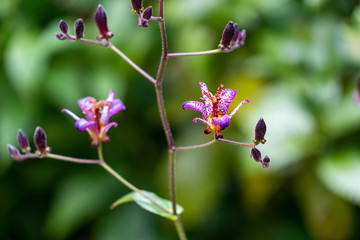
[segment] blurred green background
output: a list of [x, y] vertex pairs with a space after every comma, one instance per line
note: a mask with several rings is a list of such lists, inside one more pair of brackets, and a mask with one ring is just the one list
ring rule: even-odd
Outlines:
[[[225, 25], [231, 19], [247, 30], [246, 46], [227, 54], [170, 59], [165, 73], [164, 90], [167, 112], [177, 146], [199, 144], [210, 140], [211, 136], [203, 135], [204, 124], [191, 122], [200, 113], [181, 109], [181, 104], [188, 100], [198, 100], [200, 96], [199, 81], [205, 82], [213, 93], [220, 84], [239, 91], [229, 110], [245, 98], [250, 100], [232, 119], [230, 127], [223, 131], [225, 139], [251, 143], [256, 122], [260, 117], [264, 118], [268, 128], [265, 145], [258, 146], [260, 150], [271, 157], [271, 167], [265, 170], [249, 156], [249, 149], [220, 143], [204, 149], [177, 153], [178, 202], [185, 208], [182, 218], [189, 239], [360, 239], [360, 108], [353, 103], [351, 95], [356, 88], [356, 80], [360, 74], [360, 7], [357, 0], [177, 0], [165, 1], [165, 14], [170, 52], [197, 51], [216, 48]], [[112, 88], [128, 108], [111, 119], [120, 125], [110, 131], [111, 142], [104, 145], [104, 155], [109, 165], [141, 189], [152, 191], [165, 198], [169, 198], [167, 179], [167, 147], [158, 112], [153, 86], [113, 52], [106, 48], [57, 40], [55, 36], [60, 18], [66, 20], [72, 32], [74, 20], [84, 18], [86, 38], [95, 39], [97, 30], [92, 16], [100, 2], [107, 12], [109, 28], [115, 35], [112, 42], [150, 74], [156, 74], [161, 51], [159, 28], [157, 22], [150, 22], [148, 29], [137, 27], [137, 17], [131, 13], [131, 5], [129, 0], [32, 0], [1, 0], [0, 5], [0, 234], [0, 239], [102, 239], [177, 239], [174, 226], [171, 222], [143, 210], [131, 202], [109, 211], [110, 203], [130, 191], [99, 167], [69, 163], [48, 159], [34, 159], [19, 163], [12, 162], [6, 147], [7, 142], [16, 146], [16, 132], [21, 127], [30, 139], [36, 126], [43, 126], [54, 153], [83, 158], [97, 158], [96, 149], [91, 147], [88, 135], [75, 130], [73, 119], [60, 111], [63, 107], [80, 114], [76, 100], [89, 95], [103, 100]], [[144, 6], [152, 5], [158, 13], [158, 1], [145, 1]]]

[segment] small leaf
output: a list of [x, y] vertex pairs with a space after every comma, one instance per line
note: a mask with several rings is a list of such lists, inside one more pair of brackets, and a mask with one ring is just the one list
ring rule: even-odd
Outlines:
[[[142, 193], [146, 194], [149, 198], [153, 199], [159, 206], [156, 205], [148, 199], [142, 195], [136, 192], [132, 192], [122, 197], [113, 203], [110, 208], [113, 209], [117, 206], [123, 203], [131, 201], [135, 201], [139, 206], [148, 211], [158, 215], [162, 216], [171, 220], [174, 220], [178, 217], [172, 214], [172, 202], [168, 200], [161, 198], [155, 194], [154, 193], [142, 190]], [[177, 205], [177, 213], [180, 214], [183, 212], [183, 208], [179, 205]], [[160, 205], [163, 209], [159, 208]]]

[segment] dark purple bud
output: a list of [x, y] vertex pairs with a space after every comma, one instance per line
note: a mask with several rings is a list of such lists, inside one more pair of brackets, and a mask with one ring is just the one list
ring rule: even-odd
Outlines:
[[140, 14], [143, 9], [142, 4], [142, 0], [131, 0], [131, 1], [133, 8], [132, 12], [137, 13], [135, 14]]
[[64, 33], [66, 36], [68, 33], [68, 25], [64, 20], [60, 20], [59, 25], [59, 27], [62, 33]]
[[20, 129], [18, 131], [18, 136], [17, 134], [18, 140], [18, 142], [21, 149], [21, 151], [25, 153], [30, 151], [30, 148], [28, 139], [25, 133]]
[[251, 150], [250, 158], [251, 157], [253, 157], [255, 161], [259, 162], [260, 160], [261, 162], [261, 154], [260, 150], [259, 150], [253, 146]]
[[254, 144], [256, 145], [260, 143], [260, 141], [263, 145], [266, 141], [264, 138], [266, 131], [266, 125], [263, 118], [260, 118], [255, 128], [255, 138], [253, 140]]
[[266, 155], [262, 161], [262, 165], [264, 169], [269, 167], [270, 165], [270, 158]]
[[229, 22], [226, 26], [223, 32], [222, 37], [220, 42], [219, 47], [223, 49], [225, 48], [229, 48], [230, 46], [231, 41], [234, 35], [234, 25], [232, 21], [229, 21]]
[[49, 149], [49, 147], [47, 145], [46, 133], [45, 132], [41, 127], [37, 127], [34, 133], [34, 143], [38, 151], [38, 152], [43, 153], [47, 152]]
[[99, 40], [103, 39], [107, 39], [113, 37], [113, 33], [111, 32], [109, 32], [107, 24], [107, 18], [106, 13], [103, 7], [99, 4], [99, 5], [95, 13], [94, 18], [100, 33], [97, 37]]
[[83, 37], [84, 35], [84, 23], [82, 19], [80, 18], [76, 20], [74, 26], [76, 39], [79, 39]]
[[148, 20], [151, 18], [153, 11], [153, 10], [152, 6], [147, 7], [145, 10], [144, 10], [142, 14], [142, 18]]
[[17, 148], [9, 144], [7, 146], [10, 154], [13, 159], [14, 160], [20, 162], [20, 161], [24, 161], [26, 158], [26, 156], [22, 155]]
[[236, 23], [233, 24], [234, 29], [234, 33], [232, 39], [231, 38], [231, 43], [236, 43], [237, 39], [238, 39], [239, 31], [238, 24]]
[[68, 38], [67, 37], [60, 33], [56, 33], [56, 37], [60, 40], [64, 40]]
[[238, 46], [239, 47], [243, 46], [245, 42], [246, 36], [246, 30], [244, 29], [240, 31], [237, 37], [236, 43]]

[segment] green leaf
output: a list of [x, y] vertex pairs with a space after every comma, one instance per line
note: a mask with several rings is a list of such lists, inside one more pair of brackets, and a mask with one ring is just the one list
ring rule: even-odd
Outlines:
[[[122, 197], [116, 201], [111, 205], [111, 209], [113, 209], [117, 206], [123, 203], [131, 201], [135, 201], [139, 206], [148, 211], [158, 215], [162, 216], [171, 220], [174, 220], [178, 217], [170, 213], [172, 213], [172, 202], [168, 200], [161, 198], [155, 194], [154, 193], [142, 190], [142, 194], [143, 193], [157, 203], [159, 206], [158, 206], [151, 201], [147, 198], [139, 193], [135, 192], [132, 192]], [[183, 212], [183, 208], [179, 205], [177, 205], [177, 213], [180, 214]], [[160, 205], [163, 209], [159, 207]]]

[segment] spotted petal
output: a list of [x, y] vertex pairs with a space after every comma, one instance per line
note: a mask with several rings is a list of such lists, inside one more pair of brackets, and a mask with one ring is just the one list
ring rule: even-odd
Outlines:
[[224, 114], [226, 114], [229, 107], [229, 105], [233, 100], [237, 92], [238, 91], [234, 90], [227, 88], [228, 89], [223, 89], [221, 93], [219, 95], [220, 99], [218, 103], [218, 109]]
[[199, 82], [203, 97], [201, 98], [199, 98], [205, 102], [205, 111], [206, 109], [205, 115], [208, 116], [213, 112], [213, 104], [212, 100], [213, 94], [210, 92], [209, 91], [205, 83], [203, 82]]
[[79, 131], [83, 131], [88, 128], [93, 127], [95, 127], [97, 123], [98, 122], [93, 121], [89, 121], [83, 118], [81, 118], [75, 122], [75, 128], [79, 130]]
[[81, 109], [84, 113], [85, 114], [85, 118], [90, 121], [95, 119], [95, 117], [96, 117], [92, 111], [88, 111], [94, 103], [95, 102], [96, 102], [95, 98], [91, 97], [87, 96], [89, 97], [85, 97], [78, 100], [78, 104]]
[[205, 107], [204, 103], [196, 101], [187, 101], [183, 103], [182, 106], [183, 109], [188, 108], [193, 109], [197, 111], [200, 111], [202, 113], [203, 119], [206, 119]]

